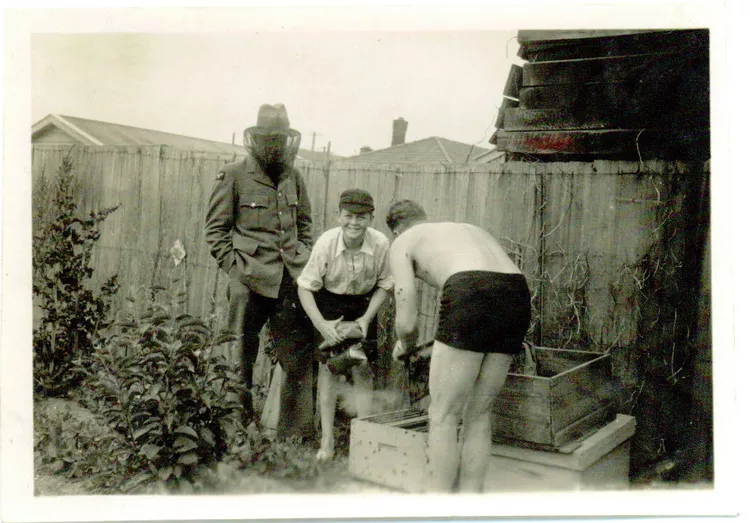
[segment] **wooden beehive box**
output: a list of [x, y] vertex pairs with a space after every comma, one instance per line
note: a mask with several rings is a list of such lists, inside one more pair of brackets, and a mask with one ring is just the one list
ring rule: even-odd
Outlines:
[[427, 437], [428, 423], [426, 413], [414, 410], [402, 410], [393, 412], [353, 419], [351, 424], [349, 458], [349, 471], [353, 476], [396, 489], [412, 493], [424, 492], [427, 478]]
[[[571, 490], [628, 488], [628, 481], [630, 440], [635, 430], [635, 419], [629, 416], [618, 415], [616, 420], [570, 443], [561, 449], [538, 450], [493, 443], [485, 484], [485, 492], [498, 492], [532, 490]], [[349, 471], [354, 477], [410, 493], [423, 493], [428, 489], [427, 450], [428, 415], [418, 411], [404, 410], [352, 420], [349, 456]]]
[[501, 442], [536, 445], [543, 448], [559, 448], [572, 441], [615, 419], [614, 386], [610, 354], [605, 353], [536, 347], [534, 352], [537, 363], [537, 376], [509, 374], [501, 393], [493, 406], [492, 417], [493, 440]]

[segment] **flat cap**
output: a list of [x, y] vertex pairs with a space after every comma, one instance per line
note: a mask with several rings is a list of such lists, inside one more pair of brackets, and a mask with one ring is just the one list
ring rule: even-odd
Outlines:
[[339, 209], [345, 209], [352, 213], [361, 214], [375, 211], [374, 210], [374, 202], [372, 197], [369, 192], [359, 189], [348, 189], [340, 194]]

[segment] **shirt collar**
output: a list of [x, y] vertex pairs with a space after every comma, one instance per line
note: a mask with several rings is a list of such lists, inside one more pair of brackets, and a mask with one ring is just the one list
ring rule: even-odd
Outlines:
[[[371, 236], [369, 233], [369, 227], [365, 232], [364, 239], [363, 243], [359, 251], [370, 256], [374, 256], [374, 252], [373, 247], [370, 240]], [[343, 233], [340, 228], [335, 252], [336, 257], [342, 254], [346, 249], [344, 242]]]

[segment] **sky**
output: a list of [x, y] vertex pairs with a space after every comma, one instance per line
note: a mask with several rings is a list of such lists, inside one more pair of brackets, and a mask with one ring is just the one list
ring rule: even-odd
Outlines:
[[306, 31], [227, 33], [91, 33], [31, 35], [31, 97], [32, 123], [53, 113], [158, 130], [219, 141], [241, 143], [242, 130], [256, 123], [258, 107], [264, 103], [285, 103], [293, 127], [302, 133], [302, 148], [311, 149], [314, 135], [316, 151], [330, 143], [332, 153], [344, 156], [356, 155], [363, 145], [378, 149], [391, 146], [392, 121], [402, 116], [408, 123], [406, 142], [436, 136], [488, 148], [505, 82], [512, 63], [523, 63], [517, 56], [517, 31], [458, 30], [364, 31]]

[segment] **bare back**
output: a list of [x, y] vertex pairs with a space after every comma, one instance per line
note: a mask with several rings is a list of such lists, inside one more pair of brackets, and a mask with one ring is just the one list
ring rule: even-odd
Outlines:
[[424, 222], [412, 226], [397, 237], [392, 244], [392, 248], [411, 258], [417, 277], [438, 288], [442, 288], [448, 278], [454, 274], [465, 271], [487, 271], [505, 273], [520, 273], [519, 269], [496, 240], [487, 232], [479, 227], [467, 223], [445, 222]]

